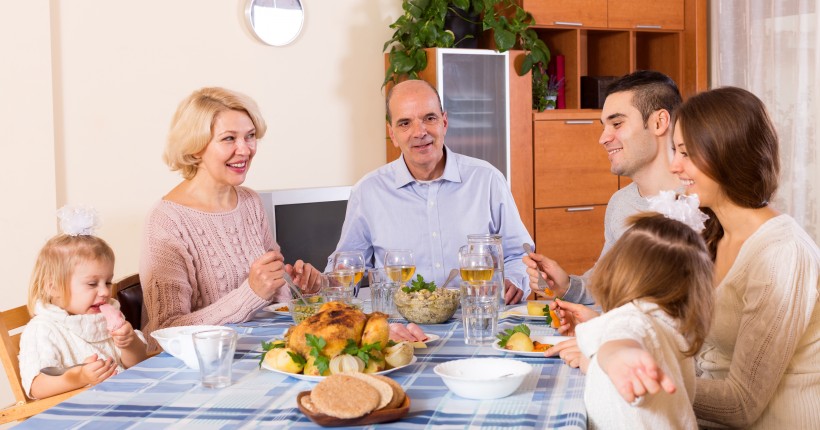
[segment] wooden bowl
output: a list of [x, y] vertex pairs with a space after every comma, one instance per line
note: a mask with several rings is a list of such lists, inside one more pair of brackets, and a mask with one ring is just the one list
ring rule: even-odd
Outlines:
[[342, 419], [311, 411], [305, 408], [302, 404], [301, 400], [305, 395], [310, 395], [311, 391], [305, 391], [298, 394], [296, 401], [299, 410], [312, 421], [317, 424], [324, 427], [362, 426], [395, 421], [400, 419], [408, 414], [410, 405], [410, 399], [407, 395], [403, 404], [397, 408], [377, 410], [361, 417], [349, 419]]

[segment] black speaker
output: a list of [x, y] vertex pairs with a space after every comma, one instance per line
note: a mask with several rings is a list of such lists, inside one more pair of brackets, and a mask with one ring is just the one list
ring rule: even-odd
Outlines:
[[617, 77], [613, 76], [581, 76], [581, 108], [586, 109], [602, 109], [604, 103], [606, 90], [607, 88]]

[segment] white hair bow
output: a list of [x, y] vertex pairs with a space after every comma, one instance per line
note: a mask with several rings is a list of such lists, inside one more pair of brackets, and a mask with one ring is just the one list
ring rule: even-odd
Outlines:
[[65, 205], [57, 211], [57, 215], [60, 220], [60, 227], [64, 233], [72, 236], [85, 235], [93, 235], [95, 230], [99, 224], [99, 219], [96, 210], [91, 207]]
[[699, 199], [696, 194], [688, 195], [678, 194], [670, 190], [666, 191], [662, 191], [656, 196], [647, 198], [649, 205], [649, 210], [657, 212], [669, 218], [682, 222], [690, 227], [697, 232], [701, 232], [705, 227], [704, 223], [710, 217], [699, 210]]

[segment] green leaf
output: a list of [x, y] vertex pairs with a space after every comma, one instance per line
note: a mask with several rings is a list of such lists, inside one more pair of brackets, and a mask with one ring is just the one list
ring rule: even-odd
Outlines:
[[429, 282], [425, 282], [422, 275], [418, 274], [415, 280], [411, 281], [411, 287], [403, 287], [402, 289], [405, 293], [409, 293], [418, 292], [424, 290], [430, 291], [431, 293], [435, 291], [437, 287], [434, 281]]
[[461, 9], [467, 11], [470, 6], [470, 0], [452, 0], [452, 3], [456, 8]]
[[546, 322], [548, 326], [552, 324], [552, 317], [550, 313], [549, 304], [547, 304], [543, 309], [544, 314], [545, 312], [545, 316]]
[[328, 372], [329, 368], [329, 360], [327, 357], [323, 356], [319, 356], [315, 358], [314, 362], [320, 375], [324, 375]]
[[299, 354], [295, 352], [290, 351], [286, 351], [287, 353], [291, 358], [293, 362], [302, 365], [300, 366], [304, 366], [307, 362], [305, 358]]
[[515, 43], [515, 34], [509, 31], [500, 29], [495, 29], [494, 34], [494, 38], [498, 51], [503, 52], [507, 51], [513, 47]]
[[325, 340], [321, 337], [306, 333], [305, 336], [307, 345], [311, 348], [310, 355], [318, 358], [321, 352], [327, 344]]
[[530, 330], [528, 326], [524, 324], [520, 324], [510, 329], [508, 329], [497, 334], [499, 341], [499, 347], [504, 348], [512, 335], [518, 332], [523, 333], [528, 336], [530, 335]]

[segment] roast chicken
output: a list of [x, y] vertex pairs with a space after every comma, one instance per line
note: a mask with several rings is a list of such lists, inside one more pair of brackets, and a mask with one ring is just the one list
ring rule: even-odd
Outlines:
[[311, 334], [323, 338], [327, 345], [321, 352], [325, 357], [332, 358], [341, 353], [347, 345], [348, 338], [352, 340], [358, 345], [369, 344], [380, 342], [380, 348], [386, 348], [389, 336], [389, 326], [386, 314], [375, 312], [368, 316], [359, 310], [339, 302], [330, 302], [323, 305], [316, 314], [306, 319], [290, 330], [287, 336], [287, 347], [310, 359], [311, 346], [307, 344], [305, 334]]

